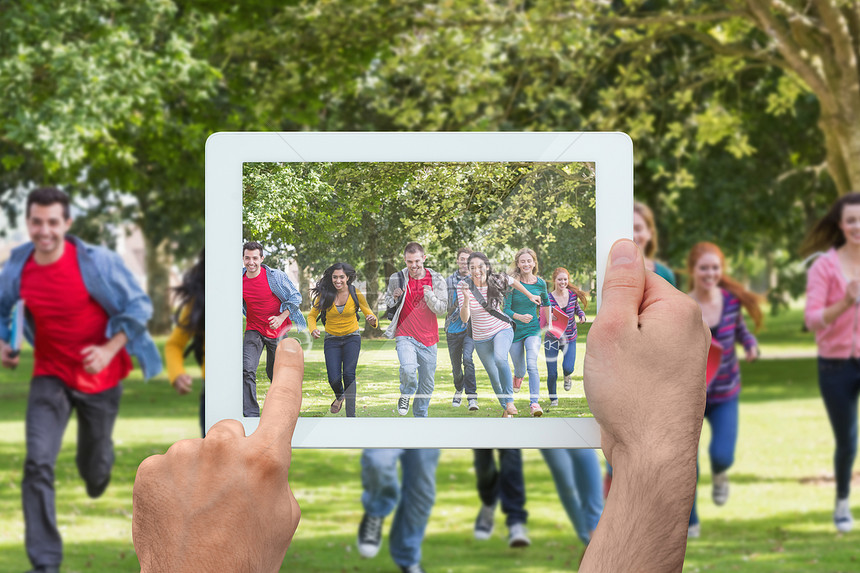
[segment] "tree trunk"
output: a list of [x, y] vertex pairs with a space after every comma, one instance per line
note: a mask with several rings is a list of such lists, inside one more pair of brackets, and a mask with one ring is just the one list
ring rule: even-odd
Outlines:
[[[370, 307], [379, 318], [381, 313], [378, 309], [379, 293], [379, 271], [378, 242], [379, 238], [375, 223], [371, 215], [365, 213], [363, 217], [363, 226], [367, 234], [367, 239], [365, 249], [365, 267], [364, 272], [366, 280], [366, 298]], [[383, 332], [378, 325], [374, 328], [365, 322], [365, 329], [362, 335], [365, 338], [377, 338], [382, 336]]]
[[151, 238], [144, 235], [145, 247], [145, 263], [147, 282], [147, 290], [153, 306], [153, 315], [148, 326], [150, 332], [154, 334], [165, 334], [170, 331], [172, 324], [172, 313], [169, 281], [170, 277], [169, 272], [171, 261], [168, 240], [162, 240], [155, 244]]

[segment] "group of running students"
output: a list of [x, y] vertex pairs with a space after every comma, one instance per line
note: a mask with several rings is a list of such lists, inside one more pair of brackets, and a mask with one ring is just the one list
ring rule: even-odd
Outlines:
[[[558, 309], [567, 319], [557, 331], [547, 330], [543, 344], [548, 368], [547, 387], [551, 406], [558, 406], [556, 361], [562, 353], [565, 390], [571, 389], [576, 350], [577, 324], [585, 321], [586, 294], [570, 282], [568, 269], [558, 268], [552, 272], [552, 290], [537, 274], [537, 256], [533, 250], [525, 248], [516, 253], [508, 274], [495, 272], [487, 256], [464, 247], [457, 252], [457, 270], [446, 279], [423, 265], [425, 257], [423, 246], [409, 242], [404, 252], [407, 267], [391, 276], [385, 297], [391, 322], [385, 335], [396, 340], [400, 368], [401, 390], [397, 411], [406, 416], [412, 398], [414, 416], [426, 416], [429, 398], [434, 389], [435, 347], [439, 340], [437, 313], [445, 313], [445, 334], [452, 366], [455, 390], [451, 406], [459, 408], [465, 398], [470, 411], [478, 410], [476, 375], [473, 355], [476, 350], [506, 418], [518, 414], [513, 398], [528, 375], [530, 416], [541, 417], [538, 359], [542, 328], [551, 322], [551, 308]], [[347, 416], [354, 416], [356, 367], [360, 346], [359, 309], [373, 327], [377, 324], [377, 318], [361, 293], [354, 289], [356, 270], [346, 263], [336, 263], [325, 270], [323, 276], [312, 289], [312, 309], [308, 316], [308, 326], [314, 339], [322, 336], [316, 322], [322, 320], [326, 331], [324, 352], [329, 382], [335, 395], [330, 412], [337, 413], [346, 401]], [[509, 355], [514, 365], [513, 374], [508, 359]]]
[[[425, 265], [424, 248], [411, 242], [404, 249], [405, 268], [390, 276], [384, 298], [390, 323], [384, 334], [395, 339], [400, 368], [400, 396], [396, 411], [406, 416], [412, 398], [413, 416], [427, 416], [436, 364], [436, 345], [440, 338], [436, 315], [446, 316], [444, 328], [455, 384], [452, 405], [459, 408], [465, 396], [469, 410], [478, 410], [473, 351], [477, 351], [505, 417], [518, 415], [512, 398], [528, 376], [530, 416], [541, 416], [538, 356], [544, 331], [543, 350], [547, 365], [547, 386], [550, 407], [558, 405], [557, 383], [559, 361], [566, 391], [570, 389], [576, 354], [577, 324], [585, 321], [586, 294], [571, 284], [571, 275], [564, 267], [553, 270], [549, 284], [538, 276], [538, 258], [531, 249], [518, 250], [507, 273], [496, 272], [486, 255], [463, 248], [457, 252], [457, 270], [446, 279]], [[836, 441], [834, 460], [837, 496], [833, 524], [843, 533], [854, 527], [848, 497], [857, 441], [857, 406], [860, 382], [860, 192], [842, 196], [809, 233], [802, 247], [802, 255], [818, 255], [808, 272], [805, 325], [815, 333], [819, 351], [819, 385]], [[712, 499], [719, 506], [729, 499], [728, 469], [733, 465], [738, 433], [740, 372], [736, 346], [740, 344], [747, 362], [759, 358], [758, 342], [746, 325], [741, 312], [744, 308], [758, 330], [762, 323], [761, 298], [727, 275], [725, 256], [716, 244], [705, 242], [694, 245], [687, 258], [688, 292], [699, 305], [722, 357], [717, 372], [708, 382], [705, 416], [711, 428], [709, 451], [712, 474]], [[312, 290], [312, 306], [306, 327], [314, 338], [320, 337], [319, 321], [326, 331], [324, 350], [328, 378], [335, 395], [330, 411], [337, 414], [346, 403], [346, 416], [355, 416], [355, 373], [361, 342], [358, 312], [363, 312], [372, 327], [380, 322], [361, 292], [355, 291], [356, 270], [346, 263], [337, 263], [328, 268]], [[566, 494], [578, 503], [564, 504], [571, 518], [594, 497], [579, 485], [594, 482], [594, 463], [573, 458], [550, 466], [562, 494], [562, 482], [576, 485]], [[645, 255], [646, 267], [677, 287], [673, 271], [655, 259], [658, 245], [654, 215], [646, 205], [634, 204], [634, 240]], [[276, 296], [275, 303], [288, 325], [305, 326], [297, 288], [289, 297]], [[552, 308], [562, 312], [569, 319], [563, 332], [552, 331]], [[695, 504], [688, 529], [690, 538], [701, 535]], [[581, 538], [586, 541], [596, 521], [588, 520], [576, 525]], [[602, 486], [604, 496], [612, 482], [609, 467]], [[256, 372], [262, 346], [248, 365]], [[547, 461], [558, 452], [548, 450]]]

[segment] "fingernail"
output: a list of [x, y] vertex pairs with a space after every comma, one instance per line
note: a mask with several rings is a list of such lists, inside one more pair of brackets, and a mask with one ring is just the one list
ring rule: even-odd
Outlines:
[[621, 240], [614, 245], [610, 253], [611, 267], [630, 264], [636, 260], [637, 254], [637, 247], [632, 241], [626, 240]]

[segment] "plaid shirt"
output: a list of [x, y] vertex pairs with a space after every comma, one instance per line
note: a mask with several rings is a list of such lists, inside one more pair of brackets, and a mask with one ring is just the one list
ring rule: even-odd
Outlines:
[[[273, 294], [281, 301], [280, 312], [282, 313], [289, 308], [290, 313], [289, 318], [296, 327], [299, 332], [307, 331], [307, 323], [300, 309], [302, 297], [300, 292], [283, 271], [269, 267], [261, 263], [261, 267], [265, 269], [269, 286]], [[246, 315], [246, 305], [243, 299], [243, 315]], [[247, 270], [243, 268], [243, 276]]]

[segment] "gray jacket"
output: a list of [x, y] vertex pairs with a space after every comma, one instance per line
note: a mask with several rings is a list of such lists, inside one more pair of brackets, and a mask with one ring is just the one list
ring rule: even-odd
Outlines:
[[[430, 310], [437, 315], [443, 315], [447, 312], [448, 298], [447, 285], [444, 277], [431, 269], [425, 268], [426, 272], [430, 273], [432, 281], [432, 292], [425, 294], [424, 300]], [[398, 306], [391, 323], [384, 334], [389, 339], [394, 338], [401, 311], [404, 298], [403, 293], [398, 299], [393, 293], [398, 287], [397, 273], [393, 273], [389, 278], [387, 287], [383, 297], [387, 307]], [[408, 270], [405, 268], [400, 271], [404, 276], [404, 292], [408, 287]]]

